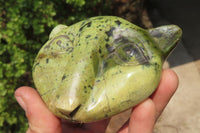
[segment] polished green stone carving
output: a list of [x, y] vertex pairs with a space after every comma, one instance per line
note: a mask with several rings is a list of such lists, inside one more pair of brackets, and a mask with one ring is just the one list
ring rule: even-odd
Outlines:
[[37, 90], [48, 107], [54, 114], [62, 118], [77, 122], [91, 122], [107, 118], [119, 113], [134, 106], [148, 97], [153, 93], [159, 83], [162, 69], [162, 64], [171, 51], [179, 41], [182, 35], [182, 31], [179, 27], [174, 25], [162, 26], [157, 28], [146, 30], [139, 27], [121, 18], [110, 16], [101, 16], [88, 19], [69, 26], [59, 25], [52, 30], [49, 39], [39, 52], [35, 60], [33, 68], [33, 77]]

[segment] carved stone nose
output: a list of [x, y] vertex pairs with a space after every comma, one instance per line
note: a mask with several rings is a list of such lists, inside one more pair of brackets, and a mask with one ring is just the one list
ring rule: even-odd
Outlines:
[[[58, 87], [58, 89], [54, 91], [55, 102], [56, 108], [61, 115], [66, 116], [69, 118], [73, 118], [73, 117], [82, 105], [84, 103], [85, 103], [92, 90], [93, 85], [95, 78], [95, 74], [93, 60], [89, 58], [90, 54], [83, 56], [85, 58], [76, 58], [79, 59], [79, 60], [75, 62], [75, 61], [70, 64], [66, 66], [65, 75], [67, 76], [63, 76], [62, 80], [63, 79]], [[87, 60], [85, 59], [86, 57], [87, 59]]]

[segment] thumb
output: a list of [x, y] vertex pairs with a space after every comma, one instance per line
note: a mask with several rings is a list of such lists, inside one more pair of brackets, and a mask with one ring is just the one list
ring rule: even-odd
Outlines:
[[50, 112], [41, 98], [35, 89], [28, 87], [20, 87], [15, 91], [15, 95], [16, 99], [20, 105], [25, 111], [26, 113], [26, 117], [28, 118], [29, 126], [27, 133], [61, 133], [61, 123], [59, 119]]

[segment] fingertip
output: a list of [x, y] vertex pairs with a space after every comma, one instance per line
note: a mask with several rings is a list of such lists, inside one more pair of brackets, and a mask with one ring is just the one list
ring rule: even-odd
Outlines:
[[172, 89], [172, 93], [173, 92], [178, 88], [179, 83], [179, 79], [177, 74], [171, 69], [165, 69], [163, 70], [163, 74], [162, 78], [164, 78], [160, 80], [163, 80], [168, 81], [168, 84], [166, 84], [170, 86], [168, 88]]
[[178, 75], [172, 70], [170, 69], [164, 69], [162, 73], [161, 79], [159, 84], [158, 87], [158, 88], [152, 96], [152, 97], [154, 101], [154, 96], [156, 100], [156, 96], [158, 101], [160, 100], [157, 98], [164, 99], [164, 97], [162, 96], [168, 97], [169, 100], [173, 95], [178, 87], [179, 81]]
[[32, 90], [30, 89], [34, 89], [33, 88], [25, 86], [23, 86], [18, 88], [17, 88], [15, 92], [15, 96], [21, 96], [30, 91]]
[[155, 105], [152, 100], [148, 98], [149, 99], [147, 99], [135, 107], [134, 106], [134, 110], [132, 112], [130, 121], [129, 126], [129, 132], [138, 133], [150, 133], [154, 130], [153, 129], [155, 122], [156, 119], [155, 118], [156, 110]]
[[60, 120], [49, 111], [39, 94], [34, 88], [24, 86], [19, 88], [15, 91], [15, 96], [18, 102], [25, 111], [28, 119], [29, 124], [29, 128], [27, 132], [31, 132], [29, 133], [36, 132], [42, 132], [47, 133], [45, 132], [52, 133], [56, 131], [61, 132], [61, 125]]
[[170, 100], [171, 98], [174, 94], [178, 87], [179, 82], [177, 74], [172, 70], [170, 69], [164, 69], [162, 73], [161, 79], [159, 84], [156, 90], [151, 97], [154, 103], [155, 103], [156, 109], [156, 117], [158, 118], [163, 110]]
[[149, 99], [147, 99], [135, 107], [134, 108], [132, 112], [132, 115], [134, 115], [134, 119], [137, 121], [144, 121], [147, 117], [148, 116], [154, 116], [155, 112], [155, 105], [152, 100], [148, 98]]
[[16, 99], [19, 104], [24, 110], [26, 112], [27, 112], [27, 108], [26, 99], [25, 101], [24, 97], [27, 97], [28, 93], [31, 93], [28, 91], [31, 91], [31, 89], [34, 89], [29, 87], [23, 86], [25, 87], [21, 87], [17, 89], [16, 90], [14, 94]]
[[170, 78], [174, 81], [178, 81], [179, 80], [178, 76], [174, 70], [170, 69], [163, 69], [163, 70], [164, 75], [168, 75], [166, 76]]

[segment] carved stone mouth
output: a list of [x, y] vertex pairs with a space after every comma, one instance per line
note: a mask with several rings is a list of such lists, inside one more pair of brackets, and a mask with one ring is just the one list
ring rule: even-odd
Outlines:
[[58, 108], [59, 112], [63, 115], [68, 117], [69, 118], [73, 118], [73, 116], [77, 113], [81, 106], [80, 104], [79, 106], [77, 106], [74, 110], [70, 111], [67, 111], [63, 109]]

